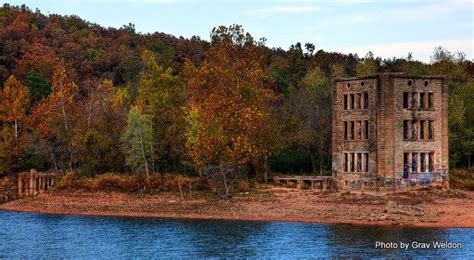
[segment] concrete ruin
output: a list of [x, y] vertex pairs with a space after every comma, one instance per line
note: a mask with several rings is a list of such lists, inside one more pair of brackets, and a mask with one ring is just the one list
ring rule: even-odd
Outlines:
[[33, 196], [43, 193], [51, 189], [54, 184], [55, 179], [58, 174], [38, 172], [33, 169], [28, 172], [23, 172], [18, 174], [18, 197], [22, 197]]
[[348, 78], [338, 78], [333, 81], [332, 106], [332, 167], [333, 177], [338, 189], [359, 189], [381, 187], [400, 189], [439, 183], [446, 186], [448, 182], [448, 89], [446, 77], [440, 76], [414, 76], [401, 73], [385, 73], [368, 76]]

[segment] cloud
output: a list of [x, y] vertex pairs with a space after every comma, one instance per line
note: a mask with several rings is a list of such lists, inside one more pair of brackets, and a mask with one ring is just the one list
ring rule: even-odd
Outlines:
[[320, 9], [319, 7], [310, 5], [286, 5], [284, 6], [269, 7], [246, 10], [244, 13], [247, 15], [254, 15], [262, 17], [266, 17], [277, 14], [292, 14], [311, 13], [319, 11]]
[[474, 54], [473, 48], [474, 44], [474, 39], [470, 38], [449, 38], [445, 39], [422, 41], [403, 42], [386, 44], [380, 44], [364, 45], [335, 48], [333, 51], [341, 52], [346, 54], [351, 53], [357, 54], [362, 58], [367, 52], [372, 51], [375, 56], [379, 56], [383, 58], [402, 57], [406, 57], [409, 52], [412, 52], [413, 58], [425, 62], [430, 62], [430, 58], [436, 46], [441, 46], [451, 51], [460, 51], [465, 53], [468, 59], [472, 59]]

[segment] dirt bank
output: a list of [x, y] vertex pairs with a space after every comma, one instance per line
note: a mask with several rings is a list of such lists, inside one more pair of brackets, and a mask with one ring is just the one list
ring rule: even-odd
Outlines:
[[136, 194], [112, 193], [66, 192], [45, 194], [37, 197], [17, 200], [0, 205], [0, 209], [43, 213], [118, 216], [217, 219], [248, 220], [293, 221], [374, 225], [395, 225], [429, 227], [474, 227], [474, 192], [465, 192], [454, 190], [426, 190], [407, 193], [388, 194], [366, 193], [321, 193], [309, 190], [301, 190], [268, 186], [253, 192], [238, 194], [229, 200], [218, 200], [204, 194], [194, 194], [193, 198], [187, 197], [183, 200], [179, 195], [168, 193], [141, 196]]

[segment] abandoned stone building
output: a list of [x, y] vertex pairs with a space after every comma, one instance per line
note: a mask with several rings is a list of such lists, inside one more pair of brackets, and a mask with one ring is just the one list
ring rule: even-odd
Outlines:
[[28, 172], [23, 172], [18, 174], [18, 196], [21, 197], [30, 196], [34, 196], [45, 192], [49, 190], [54, 185], [54, 181], [57, 175], [58, 174], [50, 173], [37, 172], [37, 171], [33, 169]]
[[332, 113], [332, 173], [338, 189], [349, 189], [379, 187], [383, 186], [397, 188], [410, 187], [435, 183], [447, 184], [448, 158], [448, 89], [445, 77], [439, 76], [413, 76], [400, 73], [386, 73], [368, 76], [348, 78], [341, 78], [333, 80]]

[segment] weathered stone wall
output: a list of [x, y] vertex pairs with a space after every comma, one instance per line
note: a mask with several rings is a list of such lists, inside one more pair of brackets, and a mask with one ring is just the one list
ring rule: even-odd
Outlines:
[[[394, 187], [400, 186], [400, 179], [404, 172], [404, 153], [425, 153], [428, 160], [428, 153], [434, 153], [434, 171], [441, 172], [447, 170], [448, 160], [448, 142], [447, 113], [448, 97], [447, 86], [445, 78], [437, 76], [410, 76], [399, 73], [387, 73], [363, 77], [336, 79], [333, 83], [332, 117], [333, 121], [332, 130], [332, 170], [339, 187], [348, 188], [380, 185], [380, 180], [390, 180]], [[425, 131], [426, 135], [428, 131], [428, 121], [433, 121], [434, 135], [432, 140], [404, 140], [404, 120], [424, 120], [426, 125]], [[368, 139], [356, 140], [344, 140], [344, 122], [356, 121], [354, 122], [368, 120], [369, 128]], [[345, 153], [368, 153], [369, 160], [368, 171], [359, 172], [345, 171]], [[348, 95], [368, 92], [368, 109], [350, 109], [345, 109], [344, 95]], [[413, 93], [424, 92], [425, 108], [408, 109], [404, 108], [404, 92]], [[428, 108], [428, 93], [432, 93], [433, 101], [433, 108]], [[417, 99], [422, 97], [417, 94]]]
[[29, 172], [23, 172], [18, 174], [18, 196], [21, 197], [30, 196], [34, 196], [45, 192], [51, 189], [54, 184], [57, 174], [37, 172], [37, 171], [33, 169]]
[[[362, 78], [351, 78], [337, 81], [333, 83], [333, 127], [332, 136], [333, 172], [344, 176], [340, 185], [349, 185], [350, 183], [360, 179], [361, 175], [368, 177], [374, 177], [377, 173], [377, 145], [377, 123], [377, 98], [378, 77], [364, 77]], [[360, 173], [355, 173], [349, 170], [348, 172], [344, 171], [344, 153], [368, 153], [369, 159], [368, 168], [368, 172]], [[358, 139], [357, 136], [352, 141], [350, 137], [348, 140], [344, 140], [344, 122], [359, 121], [363, 122], [367, 119], [369, 128], [368, 133], [368, 139]], [[360, 108], [344, 110], [344, 95], [350, 98], [351, 94], [355, 95], [366, 92], [368, 95], [368, 109]], [[355, 124], [354, 134], [357, 135], [357, 127]]]
[[[444, 79], [439, 77], [410, 77], [402, 76], [393, 78], [395, 111], [395, 131], [394, 154], [396, 177], [400, 178], [403, 173], [404, 164], [403, 157], [405, 152], [412, 153], [430, 153], [434, 153], [434, 171], [441, 172], [447, 169], [448, 163], [447, 159], [448, 152], [447, 147], [443, 147], [443, 143], [447, 140], [447, 101], [444, 100], [443, 89]], [[403, 124], [404, 120], [425, 121], [425, 134], [429, 132], [427, 122], [433, 121], [434, 127], [434, 135], [432, 140], [426, 139], [422, 141], [419, 137], [419, 129], [417, 129], [418, 138], [415, 140], [404, 141]], [[416, 109], [407, 109], [403, 108], [403, 92], [412, 93], [432, 93], [433, 97], [433, 108], [419, 108], [419, 104]], [[424, 100], [427, 101], [427, 95]]]

